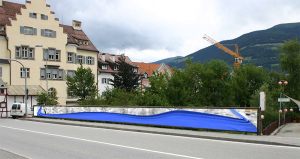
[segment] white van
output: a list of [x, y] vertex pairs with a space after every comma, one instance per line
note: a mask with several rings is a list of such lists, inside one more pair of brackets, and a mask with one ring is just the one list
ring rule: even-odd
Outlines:
[[[25, 107], [25, 103], [13, 103], [11, 110], [11, 115], [13, 119], [18, 118], [16, 117], [21, 117], [25, 116], [26, 111], [24, 110], [26, 110]], [[31, 109], [29, 106], [27, 109], [27, 112], [28, 114], [33, 111]]]

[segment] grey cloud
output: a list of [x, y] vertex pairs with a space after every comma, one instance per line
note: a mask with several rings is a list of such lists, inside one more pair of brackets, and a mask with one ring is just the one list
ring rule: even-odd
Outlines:
[[[214, 0], [210, 1], [200, 0], [174, 0], [169, 4], [165, 2], [166, 0], [85, 0], [47, 0], [48, 4], [51, 4], [52, 10], [56, 12], [56, 16], [65, 24], [70, 24], [73, 19], [82, 20], [84, 30], [92, 40], [99, 50], [109, 50], [116, 49], [123, 50], [127, 48], [134, 48], [138, 50], [142, 50], [146, 49], [155, 50], [165, 49], [174, 52], [180, 52], [185, 42], [193, 38], [201, 36], [204, 33], [212, 33], [226, 39], [226, 38], [239, 35], [256, 29], [270, 27], [277, 24], [295, 20], [295, 18], [289, 18], [289, 15], [299, 15], [300, 0], [263, 0], [265, 1], [257, 0]], [[184, 16], [185, 13], [189, 12], [189, 8], [176, 9], [173, 4], [179, 1], [185, 3], [193, 3], [203, 7]], [[150, 7], [164, 3], [168, 5], [159, 9]], [[143, 7], [155, 11], [149, 13]], [[24, 0], [12, 0], [16, 1], [24, 3]], [[194, 17], [190, 16], [197, 15]]]

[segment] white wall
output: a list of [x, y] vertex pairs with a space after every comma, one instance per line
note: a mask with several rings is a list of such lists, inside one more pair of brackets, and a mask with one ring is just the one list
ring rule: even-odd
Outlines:
[[98, 91], [99, 95], [103, 95], [101, 94], [106, 91], [108, 89], [112, 89], [113, 87], [112, 85], [108, 84], [103, 84], [102, 82], [102, 78], [105, 78], [114, 79], [114, 78], [111, 73], [100, 73], [98, 76]]

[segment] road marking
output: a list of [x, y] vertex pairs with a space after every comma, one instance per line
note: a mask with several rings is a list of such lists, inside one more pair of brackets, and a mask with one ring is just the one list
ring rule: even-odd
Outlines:
[[179, 157], [193, 159], [204, 159], [202, 158], [196, 157], [171, 153], [159, 151], [146, 149], [134, 147], [122, 145], [110, 143], [104, 142], [96, 141], [85, 139], [73, 137], [66, 136], [62, 135], [47, 133], [43, 132], [35, 131], [24, 129], [11, 127], [5, 126], [0, 126], [0, 127], [8, 129], [16, 130], [21, 131], [30, 132], [32, 133], [45, 135], [58, 137], [65, 138], [69, 139], [82, 141], [94, 143], [106, 145], [118, 147], [129, 149], [137, 150], [142, 151], [148, 152], [161, 154], [166, 155]]

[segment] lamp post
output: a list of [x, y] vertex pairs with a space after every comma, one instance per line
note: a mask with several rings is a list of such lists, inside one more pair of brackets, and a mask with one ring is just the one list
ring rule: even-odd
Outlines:
[[25, 72], [25, 83], [24, 87], [25, 87], [24, 91], [25, 97], [24, 101], [25, 103], [25, 116], [26, 118], [28, 114], [27, 109], [27, 101], [28, 97], [27, 82], [27, 71], [24, 66], [21, 62], [15, 59], [0, 58], [1, 59], [3, 60], [14, 61], [18, 63], [22, 66], [22, 68]]
[[[283, 92], [284, 91], [283, 88], [285, 86], [289, 83], [287, 82], [289, 81], [281, 80], [277, 83], [281, 86], [280, 98], [282, 98]], [[280, 102], [279, 115], [279, 122], [278, 127], [280, 127], [281, 123], [281, 113], [283, 112], [282, 109], [282, 102], [280, 99], [279, 104]], [[285, 121], [285, 116], [286, 110], [284, 113], [284, 119]]]

